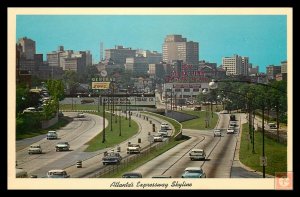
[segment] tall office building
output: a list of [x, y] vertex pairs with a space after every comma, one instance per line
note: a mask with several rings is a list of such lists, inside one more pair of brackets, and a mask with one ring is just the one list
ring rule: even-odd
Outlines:
[[182, 60], [184, 64], [198, 65], [199, 57], [199, 42], [187, 41], [187, 39], [182, 37], [182, 35], [167, 35], [163, 44], [163, 61], [167, 63], [171, 63], [174, 61], [178, 60]]
[[132, 58], [136, 56], [136, 50], [132, 50], [131, 48], [125, 48], [122, 46], [117, 46], [113, 49], [106, 49], [105, 52], [105, 59], [107, 60], [111, 59], [115, 64], [125, 64], [126, 62], [126, 58]]
[[287, 61], [281, 61], [281, 73], [287, 73]]
[[245, 76], [248, 76], [249, 60], [249, 57], [241, 57], [242, 59], [242, 61], [241, 74]]
[[249, 58], [250, 57], [244, 57], [234, 54], [233, 57], [223, 57], [222, 62], [222, 67], [225, 71], [226, 69], [226, 75], [241, 75], [248, 76]]
[[268, 79], [276, 79], [276, 75], [280, 73], [281, 73], [281, 66], [278, 66], [270, 65], [266, 67], [266, 71], [268, 72], [266, 72]]
[[33, 60], [34, 58], [34, 54], [36, 54], [36, 45], [35, 41], [32, 40], [26, 37], [25, 37], [18, 39], [18, 43], [21, 47], [21, 51], [19, 52], [21, 52], [20, 56], [22, 59]]

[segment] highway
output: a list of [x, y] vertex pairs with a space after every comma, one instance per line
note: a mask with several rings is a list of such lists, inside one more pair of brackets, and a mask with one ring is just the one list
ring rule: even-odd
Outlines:
[[[228, 128], [229, 118], [229, 114], [220, 114], [219, 122], [217, 128], [222, 128], [222, 137], [213, 137], [213, 130], [203, 131], [205, 130], [190, 130], [184, 129], [183, 134], [190, 137], [190, 139], [180, 144], [156, 158], [134, 170], [134, 171], [141, 172], [145, 178], [149, 178], [153, 176], [160, 175], [165, 175], [170, 176], [173, 178], [179, 178], [183, 172], [186, 167], [197, 167], [201, 166], [206, 174], [208, 178], [230, 178], [231, 168], [233, 160], [238, 133], [234, 134], [226, 134], [226, 130], [223, 130], [223, 128]], [[194, 148], [201, 148], [205, 150], [207, 157], [205, 161], [191, 161], [188, 154]]]
[[[84, 144], [98, 134], [102, 129], [102, 118], [98, 116], [91, 114], [85, 114], [85, 118], [77, 118], [77, 113], [73, 112], [65, 112], [65, 115], [73, 118], [73, 121], [71, 122], [65, 127], [57, 131], [58, 135], [58, 140], [47, 140], [45, 135], [40, 136], [25, 140], [17, 141], [16, 146], [17, 151], [16, 156], [17, 163], [19, 168], [23, 168], [25, 170], [30, 174], [34, 174], [40, 177], [46, 176], [46, 172], [52, 169], [62, 169], [70, 165], [74, 164], [78, 160], [83, 159], [88, 155], [80, 153], [87, 147]], [[29, 155], [28, 150], [29, 146], [34, 143], [36, 143], [41, 145], [44, 154], [35, 154]], [[56, 152], [55, 145], [60, 141], [65, 141], [69, 142], [70, 146], [70, 151]], [[96, 153], [89, 153], [88, 157], [89, 156]]]

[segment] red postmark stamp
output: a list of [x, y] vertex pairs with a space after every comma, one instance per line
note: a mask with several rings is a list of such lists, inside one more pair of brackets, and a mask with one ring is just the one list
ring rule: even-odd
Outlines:
[[278, 190], [292, 190], [293, 188], [293, 173], [291, 172], [276, 172], [275, 175], [275, 189]]

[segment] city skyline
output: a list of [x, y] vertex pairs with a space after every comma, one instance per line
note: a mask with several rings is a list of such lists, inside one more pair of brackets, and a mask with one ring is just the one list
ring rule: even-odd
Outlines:
[[36, 41], [36, 52], [44, 54], [44, 61], [46, 58], [46, 54], [57, 49], [58, 46], [63, 45], [66, 50], [90, 50], [93, 56], [94, 63], [98, 62], [100, 58], [100, 42], [104, 42], [104, 49], [114, 48], [117, 44], [134, 49], [141, 49], [162, 52], [162, 46], [165, 36], [175, 34], [181, 35], [189, 41], [199, 42], [199, 60], [205, 60], [211, 62], [215, 62], [220, 65], [223, 57], [227, 57], [236, 54], [249, 57], [249, 62], [260, 67], [260, 72], [265, 72], [265, 67], [269, 65], [278, 65], [283, 61], [287, 59], [287, 31], [286, 16], [282, 15], [265, 15], [261, 16], [253, 15], [200, 16], [202, 15], [184, 16], [144, 16], [110, 16], [106, 15], [98, 16], [67, 15], [69, 16], [57, 15], [17, 15], [17, 26], [16, 40], [25, 36]]

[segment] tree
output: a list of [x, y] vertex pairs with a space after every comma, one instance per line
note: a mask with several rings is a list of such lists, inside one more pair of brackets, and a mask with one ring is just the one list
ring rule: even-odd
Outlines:
[[49, 116], [51, 113], [50, 111], [53, 110], [52, 113], [56, 111], [56, 110], [59, 111], [59, 101], [63, 99], [64, 97], [64, 86], [61, 80], [48, 80], [46, 83], [47, 88], [49, 92], [52, 97], [52, 101], [46, 106], [52, 105], [44, 110], [46, 111], [49, 110], [49, 113], [47, 112], [45, 113], [48, 113], [46, 116]]
[[65, 72], [63, 76], [63, 81], [67, 90], [71, 94], [72, 94], [76, 93], [76, 89], [79, 85], [79, 81], [77, 73], [74, 71], [69, 70], [65, 71]]
[[29, 89], [24, 85], [17, 85], [16, 90], [16, 113], [18, 114], [22, 112], [25, 108], [29, 107], [28, 100]]

